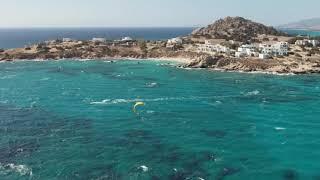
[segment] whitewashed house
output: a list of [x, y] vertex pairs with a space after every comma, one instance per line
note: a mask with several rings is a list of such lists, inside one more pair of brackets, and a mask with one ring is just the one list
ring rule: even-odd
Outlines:
[[273, 51], [274, 55], [280, 55], [285, 56], [283, 55], [288, 55], [288, 52], [289, 46], [288, 42], [277, 42], [277, 43], [273, 45]]
[[271, 57], [267, 54], [261, 53], [259, 55], [259, 59], [269, 59]]
[[100, 42], [104, 43], [108, 40], [105, 38], [94, 38], [93, 37], [92, 42]]
[[239, 47], [237, 53], [236, 51], [235, 56], [239, 58], [242, 57], [248, 56], [255, 57], [259, 55], [256, 49], [257, 49], [255, 45], [251, 44], [245, 44], [247, 45], [243, 45]]
[[320, 42], [317, 40], [313, 40], [306, 39], [302, 40], [298, 40], [294, 43], [296, 44], [294, 45], [305, 46], [309, 44], [310, 44], [314, 47], [316, 47], [320, 45]]
[[231, 52], [230, 48], [227, 47], [219, 44], [218, 44], [214, 46], [215, 51], [219, 53], [227, 53]]
[[129, 42], [134, 41], [134, 39], [130, 37], [124, 37], [120, 40], [123, 42]]
[[205, 44], [200, 44], [198, 47], [198, 52], [211, 53], [211, 54], [220, 53], [229, 53], [233, 51], [229, 48], [225, 46], [219, 44], [215, 44], [212, 42], [208, 40], [207, 41], [206, 39]]
[[315, 47], [319, 46], [320, 44], [320, 42], [317, 40], [310, 40], [309, 42]]
[[181, 38], [177, 37], [178, 38], [173, 38], [168, 40], [167, 43], [168, 44], [174, 45], [179, 44], [180, 46], [183, 42], [183, 40]]
[[[259, 45], [259, 49], [261, 52], [261, 54], [264, 54], [269, 56], [284, 56], [288, 55], [289, 44], [286, 42], [277, 42], [277, 43], [270, 45], [272, 44], [261, 44]], [[262, 55], [261, 56], [262, 58]]]
[[73, 39], [69, 38], [63, 38], [62, 41], [65, 42], [70, 42], [75, 41]]
[[48, 40], [43, 42], [48, 45], [50, 44], [54, 44], [58, 42], [58, 40]]
[[305, 40], [296, 40], [295, 45], [301, 46], [305, 46], [307, 43], [307, 41]]
[[266, 54], [267, 55], [268, 54], [269, 55], [273, 54], [273, 48], [271, 44], [260, 44], [259, 46], [259, 50], [262, 54]]

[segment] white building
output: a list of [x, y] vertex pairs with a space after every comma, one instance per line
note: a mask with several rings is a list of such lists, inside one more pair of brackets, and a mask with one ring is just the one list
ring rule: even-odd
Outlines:
[[124, 37], [120, 40], [122, 41], [127, 42], [133, 41], [133, 38], [129, 37]]
[[200, 44], [198, 48], [199, 53], [200, 52], [211, 53], [230, 53], [232, 50], [229, 48], [225, 46], [219, 44], [215, 44], [207, 40], [206, 39], [205, 44]]
[[180, 44], [180, 46], [183, 42], [183, 40], [181, 38], [177, 37], [178, 38], [173, 38], [168, 40], [167, 43], [168, 44], [172, 44], [170, 45], [176, 44]]
[[257, 49], [255, 45], [251, 44], [245, 44], [247, 45], [243, 45], [239, 47], [237, 52], [235, 54], [236, 57], [242, 57], [249, 56], [254, 57], [258, 56], [258, 52], [255, 50]]
[[105, 38], [93, 38], [92, 41], [95, 42], [100, 42], [104, 43], [108, 40]]
[[260, 50], [262, 54], [269, 54], [269, 55], [273, 54], [273, 48], [271, 44], [259, 44], [259, 52]]
[[271, 57], [267, 54], [261, 53], [259, 55], [259, 59], [267, 59]]
[[286, 42], [278, 42], [276, 43], [271, 45], [269, 44], [261, 44], [259, 45], [259, 49], [261, 52], [263, 54], [271, 56], [284, 56], [288, 55], [289, 44]]
[[285, 55], [288, 55], [289, 44], [286, 42], [277, 42], [277, 43], [273, 45], [273, 54], [276, 55], [283, 55], [281, 56]]
[[309, 42], [315, 47], [319, 46], [320, 42], [317, 40], [310, 40]]
[[75, 41], [73, 39], [69, 38], [63, 38], [62, 41], [65, 42], [70, 42]]
[[58, 42], [58, 40], [48, 40], [43, 42], [48, 45], [50, 44], [54, 44]]
[[305, 46], [309, 44], [310, 44], [314, 47], [316, 47], [320, 45], [320, 42], [317, 40], [313, 40], [305, 39], [303, 40], [297, 40], [295, 43], [295, 45]]

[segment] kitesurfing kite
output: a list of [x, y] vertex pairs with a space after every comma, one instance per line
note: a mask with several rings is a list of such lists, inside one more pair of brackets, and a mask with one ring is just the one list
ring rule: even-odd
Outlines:
[[139, 106], [143, 106], [146, 104], [143, 102], [136, 102], [134, 106], [133, 107], [134, 114], [135, 112], [137, 115], [137, 111], [136, 108]]

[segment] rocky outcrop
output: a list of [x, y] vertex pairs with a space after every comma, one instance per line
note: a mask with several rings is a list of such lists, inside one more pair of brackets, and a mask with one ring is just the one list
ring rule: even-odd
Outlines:
[[209, 56], [200, 56], [188, 64], [183, 67], [188, 68], [209, 68], [222, 70], [229, 71], [254, 72], [278, 73], [279, 74], [288, 74], [290, 73], [295, 74], [320, 73], [320, 67], [317, 66], [317, 63], [306, 63], [308, 62], [300, 63], [293, 63], [289, 64], [282, 61], [276, 60], [268, 60], [266, 61], [258, 59], [241, 59], [225, 57], [221, 56], [217, 57], [213, 57]]
[[196, 59], [185, 66], [185, 67], [194, 68], [211, 68], [215, 66], [221, 57], [215, 57], [207, 55], [203, 55], [196, 58]]
[[285, 36], [286, 34], [279, 31], [272, 27], [265, 26], [265, 25], [258, 23], [252, 21], [241, 17], [227, 17], [219, 20], [214, 23], [203, 28], [198, 29], [193, 32], [192, 33], [193, 36], [201, 36], [218, 39], [228, 39], [243, 42], [250, 40], [255, 37], [262, 34], [269, 35], [281, 36]]

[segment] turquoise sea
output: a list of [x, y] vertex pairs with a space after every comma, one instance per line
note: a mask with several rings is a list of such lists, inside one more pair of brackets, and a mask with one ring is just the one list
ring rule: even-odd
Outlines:
[[[161, 61], [132, 61], [126, 60], [113, 62], [100, 60], [94, 61], [84, 61], [64, 60], [58, 61], [33, 62], [29, 61], [0, 63], [0, 179], [8, 180], [79, 179], [90, 180], [158, 180], [166, 179], [179, 180], [186, 179], [199, 180], [203, 179], [216, 180], [267, 180], [320, 179], [319, 165], [320, 157], [320, 111], [319, 107], [320, 97], [320, 75], [282, 76], [262, 74], [230, 73], [205, 70], [189, 70], [176, 68], [174, 63]], [[136, 115], [132, 109], [136, 102], [144, 102], [145, 106], [138, 107]]]
[[[4, 49], [17, 48], [25, 47], [24, 46], [41, 42], [48, 40], [60, 39], [66, 37], [81, 40], [90, 40], [94, 37], [103, 37], [112, 40], [119, 39], [123, 37], [128, 36], [132, 37], [136, 39], [153, 40], [164, 40], [180, 36], [185, 36], [191, 33], [197, 27], [175, 27], [160, 28], [155, 27], [139, 28], [104, 28], [99, 28], [0, 28], [0, 48]], [[281, 29], [283, 31], [291, 35], [299, 35], [320, 36], [320, 31], [295, 30], [291, 30]]]
[[191, 27], [161, 27], [129, 28], [107, 28], [103, 27], [97, 28], [36, 28], [0, 28], [0, 48], [6, 49], [15, 48], [19, 48], [23, 47], [27, 45], [33, 44], [49, 40], [61, 39], [66, 37], [81, 40], [90, 40], [95, 37], [102, 37], [111, 40], [121, 39], [122, 37], [129, 36], [136, 39], [141, 40], [164, 40], [175, 37], [180, 36], [185, 36], [191, 33], [195, 28]]

